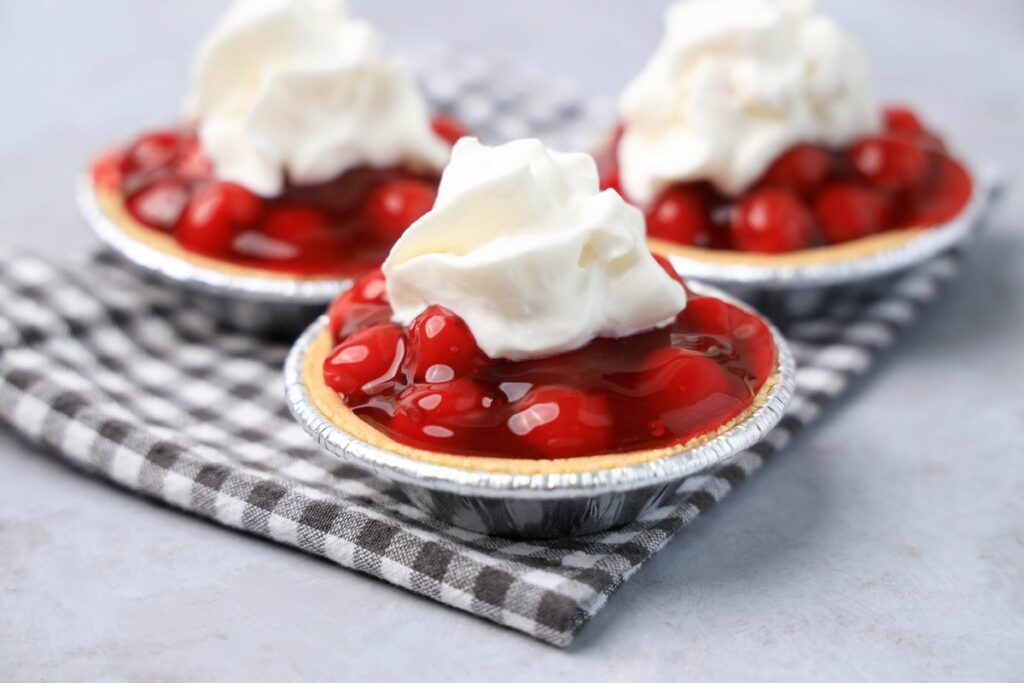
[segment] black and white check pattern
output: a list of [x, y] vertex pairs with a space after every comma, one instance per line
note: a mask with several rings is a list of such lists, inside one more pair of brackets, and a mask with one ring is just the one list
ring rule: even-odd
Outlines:
[[[950, 255], [918, 268], [875, 292], [835, 298], [825, 316], [793, 322], [788, 329], [799, 365], [797, 396], [780, 426], [763, 442], [712, 473], [686, 480], [677, 499], [624, 528], [588, 537], [538, 542], [501, 539], [461, 530], [427, 517], [384, 481], [343, 464], [318, 449], [290, 417], [284, 403], [280, 370], [287, 347], [222, 330], [190, 306], [186, 295], [135, 276], [104, 256], [85, 265], [56, 265], [27, 254], [0, 254], [0, 418], [21, 434], [89, 472], [182, 510], [304, 550], [559, 646], [565, 646], [617, 588], [670, 539], [760, 467], [854, 378], [862, 373], [955, 272], [956, 260]], [[568, 141], [600, 107], [589, 109], [575, 98], [542, 97], [509, 70], [462, 60], [461, 66], [441, 69], [423, 80], [436, 101], [494, 140], [530, 132]]]

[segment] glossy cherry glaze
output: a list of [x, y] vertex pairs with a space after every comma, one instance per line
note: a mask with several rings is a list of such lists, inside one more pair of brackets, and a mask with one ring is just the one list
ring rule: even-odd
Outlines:
[[[770, 330], [759, 318], [721, 300], [690, 293], [687, 306], [669, 327], [621, 339], [597, 338], [581, 349], [551, 357], [517, 362], [491, 359], [482, 354], [465, 322], [445, 308], [431, 306], [406, 328], [392, 322], [382, 274], [376, 271], [365, 276], [330, 306], [329, 317], [334, 347], [324, 363], [324, 380], [357, 415], [399, 443], [438, 452], [522, 459], [557, 459], [670, 446], [714, 430], [746, 411], [775, 366], [775, 349]], [[665, 260], [659, 262], [678, 279]]]
[[[379, 265], [404, 229], [433, 206], [439, 173], [414, 171], [404, 168], [356, 168], [322, 184], [308, 185], [287, 184], [280, 196], [260, 198], [237, 184], [217, 180], [193, 129], [155, 131], [99, 158], [92, 167], [95, 186], [120, 192], [129, 213], [142, 225], [172, 236], [186, 250], [241, 266], [264, 269], [303, 276], [348, 276], [362, 274]], [[433, 121], [436, 132], [451, 143], [466, 133], [456, 122], [440, 116]]]
[[[647, 209], [648, 236], [689, 246], [761, 253], [780, 253], [846, 242], [893, 229], [934, 226], [953, 219], [970, 200], [972, 184], [966, 169], [947, 152], [941, 138], [925, 128], [913, 111], [898, 106], [883, 111], [884, 129], [880, 134], [856, 141], [841, 150], [806, 144], [795, 145], [777, 158], [758, 181], [739, 197], [726, 197], [706, 182], [677, 183], [664, 190]], [[614, 132], [609, 155], [599, 160], [603, 186], [621, 191], [615, 154], [622, 131], [621, 126]]]

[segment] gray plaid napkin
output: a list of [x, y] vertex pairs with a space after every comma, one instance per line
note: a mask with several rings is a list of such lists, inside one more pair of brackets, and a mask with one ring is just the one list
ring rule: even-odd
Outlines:
[[141, 279], [106, 259], [78, 266], [58, 266], [24, 253], [0, 256], [0, 418], [17, 431], [95, 475], [197, 515], [301, 549], [560, 646], [567, 644], [622, 583], [681, 529], [755, 471], [855, 377], [868, 370], [877, 352], [889, 344], [955, 271], [955, 260], [948, 256], [916, 269], [874, 295], [835, 299], [827, 316], [793, 322], [788, 330], [799, 364], [797, 395], [781, 425], [762, 443], [710, 474], [684, 482], [678, 500], [657, 509], [627, 527], [589, 537], [538, 542], [494, 538], [454, 528], [423, 515], [386, 482], [344, 464], [318, 449], [292, 420], [284, 404], [280, 370], [287, 348], [219, 329], [175, 291]]
[[[565, 646], [619, 586], [682, 529], [760, 467], [854, 378], [861, 374], [956, 270], [956, 258], [946, 255], [866, 294], [836, 296], [823, 317], [795, 321], [787, 327], [799, 365], [797, 394], [786, 417], [765, 441], [709, 474], [686, 480], [677, 498], [624, 528], [583, 538], [530, 542], [489, 537], [455, 528], [424, 515], [386, 482], [346, 465], [320, 451], [290, 417], [285, 406], [280, 370], [287, 348], [221, 329], [190, 306], [186, 295], [128, 272], [105, 257], [83, 265], [56, 265], [27, 254], [0, 254], [0, 418], [21, 434], [89, 472], [193, 514], [309, 552], [559, 646]], [[537, 133], [578, 148], [602, 109], [563, 93], [546, 96], [542, 81], [479, 61], [441, 55], [421, 62], [440, 66], [422, 77], [436, 102], [491, 139]]]

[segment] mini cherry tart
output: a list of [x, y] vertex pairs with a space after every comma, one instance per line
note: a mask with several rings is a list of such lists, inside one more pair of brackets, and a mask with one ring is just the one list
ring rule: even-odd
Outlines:
[[[382, 168], [358, 167], [320, 185], [287, 185], [280, 195], [265, 199], [234, 183], [217, 180], [193, 129], [153, 131], [97, 159], [91, 169], [96, 190], [118, 193], [129, 215], [138, 223], [158, 233], [171, 236], [185, 251], [238, 266], [308, 277], [342, 277], [363, 274], [380, 263], [404, 229], [433, 206], [439, 174], [400, 167]], [[457, 122], [440, 116], [432, 122], [438, 135], [452, 143], [466, 133]]]
[[[323, 380], [357, 416], [393, 440], [411, 447], [449, 454], [527, 459], [561, 459], [674, 446], [717, 430], [748, 411], [776, 366], [776, 351], [770, 330], [758, 317], [721, 300], [690, 292], [687, 307], [665, 328], [620, 339], [597, 338], [581, 349], [551, 357], [516, 362], [489, 358], [481, 352], [464, 321], [447, 309], [431, 305], [406, 328], [393, 323], [380, 272], [367, 274], [332, 304], [329, 314], [333, 347], [323, 364]], [[678, 279], [665, 260], [658, 261]]]
[[[647, 209], [648, 236], [684, 246], [767, 254], [780, 254], [847, 242], [892, 230], [937, 226], [959, 215], [970, 199], [972, 186], [969, 174], [946, 150], [940, 138], [924, 126], [914, 112], [901, 106], [883, 110], [884, 131], [876, 135], [860, 139], [839, 150], [799, 143], [779, 156], [752, 187], [738, 197], [725, 197], [706, 182], [678, 183], [665, 188]], [[622, 192], [614, 152], [622, 133], [621, 125], [612, 134], [611, 154], [600, 160], [603, 185]]]

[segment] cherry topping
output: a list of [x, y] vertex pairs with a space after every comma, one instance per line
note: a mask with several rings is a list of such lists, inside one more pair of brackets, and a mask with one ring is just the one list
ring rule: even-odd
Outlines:
[[928, 150], [939, 151], [944, 151], [945, 147], [940, 137], [925, 127], [916, 114], [909, 109], [902, 107], [891, 107], [883, 110], [886, 132], [892, 135], [905, 138]]
[[515, 406], [515, 410], [507, 421], [508, 429], [545, 458], [561, 458], [604, 453], [611, 447], [612, 417], [607, 400], [603, 395], [586, 393], [571, 387], [553, 385], [532, 388]]
[[596, 156], [599, 174], [601, 190], [611, 189], [616, 191], [621, 196], [625, 198], [625, 194], [622, 190], [619, 167], [616, 161], [617, 150], [625, 129], [623, 124], [619, 122], [615, 126], [610, 136], [605, 152]]
[[693, 324], [694, 327], [708, 334], [719, 335], [729, 335], [740, 320], [744, 321], [749, 318], [743, 312], [719, 299], [712, 297], [698, 297], [689, 299], [686, 306], [680, 315]]
[[114, 150], [98, 157], [94, 162], [92, 168], [92, 180], [99, 187], [107, 189], [117, 189], [123, 181], [123, 174], [122, 170], [124, 159], [124, 153], [119, 150]]
[[156, 180], [133, 193], [126, 199], [126, 208], [135, 219], [147, 225], [164, 230], [171, 230], [175, 225], [189, 199], [189, 188], [184, 182], [173, 177], [164, 177]]
[[621, 186], [620, 172], [617, 166], [606, 167], [599, 168], [600, 186], [601, 191], [611, 189], [623, 197], [625, 196]]
[[169, 164], [174, 159], [178, 152], [180, 143], [180, 135], [175, 131], [156, 131], [140, 137], [128, 150], [123, 161], [123, 170], [125, 174], [153, 171]]
[[391, 310], [387, 301], [385, 277], [379, 268], [358, 279], [351, 288], [335, 298], [328, 310], [329, 321], [333, 339], [338, 342], [359, 329], [390, 320]]
[[327, 357], [324, 364], [324, 377], [327, 385], [348, 400], [355, 400], [378, 392], [386, 388], [399, 376], [406, 351], [405, 334], [399, 325], [391, 323], [382, 323], [354, 333], [337, 346]]
[[200, 180], [211, 177], [213, 173], [212, 164], [203, 153], [198, 137], [193, 136], [182, 141], [174, 166], [175, 172], [183, 178], [191, 180]]
[[289, 242], [300, 243], [307, 241], [323, 234], [329, 228], [329, 219], [323, 212], [310, 207], [299, 205], [282, 205], [270, 209], [267, 213], [262, 231], [269, 236]]
[[213, 256], [218, 256], [228, 251], [239, 227], [254, 222], [262, 214], [263, 205], [262, 200], [240, 185], [228, 182], [215, 182], [201, 187], [193, 194], [179, 220], [176, 229], [176, 237], [182, 245], [191, 250]]
[[876, 190], [855, 182], [845, 181], [837, 181], [826, 186], [817, 196], [814, 203], [814, 212], [821, 232], [829, 243], [841, 243], [871, 235], [884, 229], [887, 223], [889, 209], [887, 199]]
[[742, 251], [766, 253], [778, 253], [802, 249], [810, 245], [813, 225], [811, 217], [802, 203], [789, 191], [773, 188], [764, 188], [753, 192], [742, 200], [734, 211], [730, 228], [733, 244]]
[[452, 146], [461, 138], [470, 133], [455, 119], [449, 116], [439, 115], [433, 118], [431, 122], [431, 127], [436, 134], [445, 140]]
[[861, 177], [874, 186], [887, 191], [900, 192], [911, 190], [920, 186], [925, 179], [928, 168], [926, 153], [915, 143], [903, 137], [891, 136], [878, 136], [864, 139], [852, 145], [846, 152], [846, 158], [850, 164]]
[[798, 144], [785, 152], [772, 163], [761, 179], [761, 184], [782, 187], [804, 196], [811, 195], [826, 180], [832, 165], [832, 159], [830, 154], [822, 148], [807, 144]]
[[646, 397], [646, 401], [660, 413], [659, 419], [664, 426], [677, 433], [691, 433], [702, 420], [726, 404], [737, 403], [730, 377], [716, 361], [708, 356], [685, 349], [668, 347], [657, 350], [647, 358], [647, 368], [641, 375], [637, 385]]
[[438, 384], [415, 384], [399, 394], [397, 407], [390, 423], [391, 430], [412, 440], [420, 440], [443, 446], [458, 443], [464, 448], [467, 430], [490, 426], [498, 419], [496, 407], [501, 403], [500, 399], [471, 379], [461, 378]]
[[[325, 378], [357, 415], [403, 444], [455, 453], [517, 458], [560, 458], [661, 447], [713, 430], [740, 413], [773, 370], [776, 350], [769, 330], [757, 317], [724, 301], [689, 292], [687, 308], [668, 326], [622, 339], [596, 338], [580, 349], [549, 357], [519, 361], [487, 358], [477, 347], [465, 323], [449, 310], [434, 306], [415, 319], [406, 333], [388, 319], [392, 313], [384, 296], [383, 280], [376, 272], [339, 297], [329, 312], [337, 346], [324, 366]], [[658, 263], [677, 278], [667, 261], [659, 257]], [[360, 317], [359, 306], [371, 312]]]
[[710, 245], [712, 228], [708, 204], [705, 198], [696, 187], [685, 185], [674, 185], [662, 192], [646, 215], [647, 231], [650, 237], [665, 239], [681, 244], [705, 247]]
[[[315, 184], [296, 184], [287, 179], [280, 194], [265, 198], [243, 195], [219, 182], [197, 134], [189, 128], [145, 134], [130, 144], [97, 159], [91, 170], [95, 187], [118, 191], [127, 208], [142, 225], [166, 232], [179, 193], [168, 188], [184, 187], [188, 201], [172, 233], [183, 248], [238, 265], [301, 276], [353, 277], [379, 265], [401, 232], [432, 205], [437, 178], [435, 171], [398, 165], [383, 167], [360, 166]], [[225, 201], [236, 204], [235, 209], [215, 208]], [[377, 189], [376, 201], [369, 202]]]
[[381, 238], [389, 242], [394, 242], [414, 222], [433, 207], [436, 196], [436, 190], [427, 183], [415, 180], [399, 180], [381, 184], [372, 190], [366, 202], [366, 215]]
[[914, 210], [909, 226], [921, 226], [936, 225], [951, 220], [960, 212], [970, 199], [972, 191], [971, 178], [965, 169], [946, 155], [931, 152], [933, 171], [924, 189], [911, 199]]
[[678, 273], [667, 258], [661, 254], [651, 254], [660, 267], [673, 279], [681, 284], [685, 284], [682, 278]]
[[883, 109], [884, 129], [889, 132], [902, 133], [915, 137], [925, 132], [925, 129], [918, 116], [909, 108], [897, 106], [893, 106]]
[[482, 358], [482, 353], [466, 323], [452, 312], [440, 306], [434, 305], [429, 307], [412, 322], [409, 331], [410, 355], [416, 381], [443, 382], [463, 375], [471, 370], [476, 362]]

